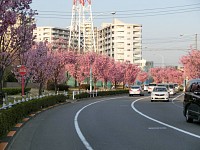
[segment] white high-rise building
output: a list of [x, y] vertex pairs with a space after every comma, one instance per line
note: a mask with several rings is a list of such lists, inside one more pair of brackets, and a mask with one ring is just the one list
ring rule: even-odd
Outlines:
[[61, 43], [64, 47], [65, 48], [67, 49], [70, 31], [70, 30], [66, 28], [61, 28], [48, 26], [44, 26], [42, 27], [37, 27], [33, 32], [36, 37], [36, 40], [34, 40], [38, 42], [43, 41], [41, 42], [48, 41], [50, 43], [52, 43], [59, 39], [62, 39], [63, 41], [63, 43]]
[[142, 56], [142, 25], [138, 24], [129, 24], [122, 22], [117, 19], [114, 19], [113, 23], [103, 23], [101, 27], [98, 32], [98, 46], [97, 51], [102, 54], [106, 54], [111, 57], [118, 61], [123, 62], [127, 61], [131, 63], [138, 64], [139, 66], [143, 65], [141, 64]]

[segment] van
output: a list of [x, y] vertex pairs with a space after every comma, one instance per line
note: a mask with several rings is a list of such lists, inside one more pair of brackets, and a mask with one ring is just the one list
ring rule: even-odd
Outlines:
[[183, 113], [185, 117], [187, 122], [193, 122], [193, 120], [195, 120], [200, 121], [200, 79], [192, 79], [191, 81], [190, 79], [186, 85], [184, 97], [183, 106], [184, 106], [183, 109]]

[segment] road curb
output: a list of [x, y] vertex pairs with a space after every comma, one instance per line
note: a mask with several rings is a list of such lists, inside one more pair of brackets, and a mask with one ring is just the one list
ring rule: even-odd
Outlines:
[[61, 103], [53, 105], [54, 106], [50, 106], [46, 108], [42, 109], [41, 110], [34, 113], [29, 114], [26, 118], [23, 118], [21, 122], [17, 123], [8, 133], [6, 136], [1, 138], [0, 141], [0, 150], [6, 150], [9, 146], [9, 145], [13, 139], [23, 126], [30, 120], [35, 117], [39, 114], [43, 112], [56, 107], [59, 106], [66, 104], [76, 102], [73, 100], [74, 101], [70, 100], [66, 100], [66, 102]]

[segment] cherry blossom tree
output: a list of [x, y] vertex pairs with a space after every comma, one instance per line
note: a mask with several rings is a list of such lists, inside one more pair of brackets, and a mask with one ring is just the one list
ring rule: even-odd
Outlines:
[[148, 77], [148, 73], [146, 72], [141, 71], [141, 73], [140, 71], [137, 77], [138, 80], [143, 83], [145, 80], [146, 82], [146, 80]]
[[[15, 0], [17, 1], [11, 0], [1, 0], [0, 3], [0, 56], [0, 82], [2, 82], [5, 69], [11, 65], [14, 61], [19, 60], [22, 65], [23, 58], [23, 54], [31, 48], [34, 37], [33, 36], [33, 30], [35, 27], [35, 25], [33, 21], [33, 16], [35, 15], [35, 11], [34, 11], [30, 8], [31, 0]], [[0, 91], [2, 91], [2, 84], [0, 84]]]
[[127, 85], [134, 84], [135, 81], [137, 76], [140, 71], [140, 69], [137, 65], [128, 63], [126, 63], [126, 70], [124, 76], [125, 83], [129, 84]]
[[48, 54], [50, 58], [51, 58], [49, 63], [50, 63], [49, 67], [50, 71], [51, 69], [52, 77], [48, 80], [53, 81], [55, 88], [55, 94], [58, 90], [57, 87], [58, 83], [62, 83], [70, 78], [68, 77], [70, 76], [66, 76], [67, 72], [66, 65], [69, 64], [73, 64], [75, 60], [74, 59], [75, 53], [71, 51], [67, 51], [66, 49], [66, 45], [63, 46], [63, 43], [67, 42], [66, 41], [62, 39], [57, 39], [59, 40], [56, 40], [50, 44], [48, 44], [49, 52]]
[[41, 95], [44, 87], [44, 84], [53, 76], [52, 71], [50, 66], [52, 65], [52, 59], [51, 55], [47, 54], [49, 53], [49, 49], [47, 45], [47, 42], [38, 42], [40, 43], [35, 43], [35, 45], [33, 45], [32, 49], [25, 53], [24, 56], [25, 64], [27, 68], [27, 71], [26, 78], [31, 78], [34, 82], [39, 83], [39, 95]]
[[168, 83], [177, 83], [181, 84], [183, 81], [183, 72], [181, 70], [177, 70], [177, 69], [171, 67], [165, 68], [158, 67], [156, 68], [151, 68], [151, 75], [156, 83], [163, 83], [161, 82]]
[[188, 55], [183, 56], [180, 60], [184, 67], [185, 75], [186, 77], [187, 75], [188, 79], [196, 78], [200, 78], [200, 52], [199, 50], [191, 50]]
[[154, 82], [159, 83], [163, 82], [162, 81], [162, 68], [160, 67], [156, 67], [158, 68], [152, 68], [150, 69], [150, 73], [154, 81]]

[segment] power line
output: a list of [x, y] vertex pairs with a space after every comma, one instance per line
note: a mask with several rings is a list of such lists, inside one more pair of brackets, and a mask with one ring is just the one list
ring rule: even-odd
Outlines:
[[[134, 11], [132, 12], [137, 11], [137, 12], [139, 11], [143, 12], [144, 11], [154, 10], [158, 10], [162, 9], [160, 10], [167, 9], [176, 8], [180, 8], [194, 6], [200, 5], [200, 3], [193, 3], [195, 4], [183, 5], [172, 6], [166, 7], [151, 8], [140, 9], [132, 10], [117, 10], [114, 12], [130, 12]], [[71, 11], [50, 11], [52, 10], [42, 11], [38, 10], [38, 12], [42, 12], [47, 13], [45, 12], [49, 13], [53, 13], [51, 12], [56, 13], [67, 14], [67, 13], [71, 14]], [[100, 11], [93, 11], [93, 14], [97, 13], [98, 14], [103, 13], [107, 13], [107, 14], [111, 12], [112, 11], [102, 11], [104, 12]]]
[[[197, 7], [196, 5], [200, 4], [200, 3], [195, 4], [187, 5], [186, 5], [170, 7], [156, 8], [148, 9], [134, 10], [130, 10], [116, 11], [117, 12], [115, 16], [115, 17], [119, 18], [123, 18], [140, 17], [157, 16], [161, 15], [165, 15], [185, 13], [191, 12], [200, 11], [200, 7], [199, 6]], [[38, 12], [42, 12], [45, 14], [39, 13], [38, 17], [41, 18], [49, 18], [66, 19], [71, 19], [71, 12], [67, 12], [51, 11], [38, 11]], [[93, 12], [93, 14], [98, 13], [98, 14], [101, 13], [103, 14], [100, 16], [98, 16], [94, 19], [103, 19], [110, 18], [113, 16], [107, 11], [103, 11], [105, 12]], [[120, 12], [133, 12], [135, 13], [124, 14]], [[194, 6], [196, 7], [188, 8], [184, 8], [182, 7], [187, 7], [190, 6]], [[50, 17], [40, 17], [41, 16], [52, 16]], [[175, 8], [180, 8], [178, 9], [173, 9]], [[169, 10], [170, 9], [172, 10]], [[160, 11], [157, 11], [158, 10]], [[146, 11], [148, 12], [145, 12]]]

